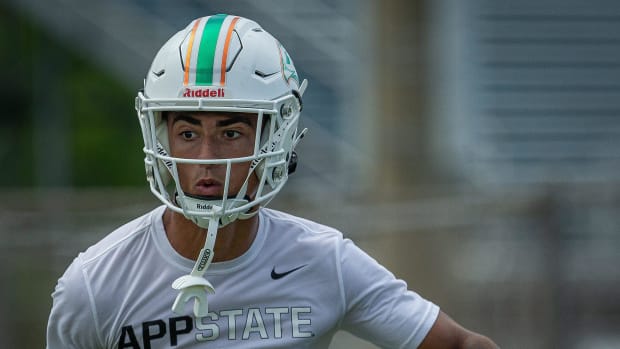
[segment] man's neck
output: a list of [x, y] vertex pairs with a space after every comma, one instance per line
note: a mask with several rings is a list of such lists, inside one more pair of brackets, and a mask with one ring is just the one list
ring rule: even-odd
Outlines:
[[[166, 235], [173, 248], [181, 255], [195, 261], [204, 245], [207, 230], [196, 225], [182, 215], [169, 209], [166, 209], [163, 216], [163, 221]], [[219, 229], [214, 250], [214, 262], [220, 262], [234, 259], [245, 253], [250, 247], [255, 239], [258, 228], [258, 214], [248, 219], [237, 220]]]

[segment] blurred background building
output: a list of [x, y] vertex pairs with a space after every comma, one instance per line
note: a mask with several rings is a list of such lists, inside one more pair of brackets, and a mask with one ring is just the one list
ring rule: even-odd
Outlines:
[[[166, 39], [200, 15], [230, 13], [254, 19], [284, 43], [301, 75], [311, 81], [304, 100], [304, 125], [311, 130], [300, 146], [300, 168], [272, 206], [335, 226], [418, 291], [464, 325], [491, 337], [504, 348], [620, 348], [620, 27], [620, 2], [609, 0], [546, 0], [542, 1], [442, 0], [167, 1], [159, 0], [0, 0], [0, 102], [0, 165], [0, 336], [6, 348], [35, 348], [44, 346], [45, 328], [54, 284], [73, 257], [116, 227], [157, 205], [144, 182], [140, 132], [132, 103], [153, 56]], [[339, 334], [331, 348], [375, 348], [346, 334]]]

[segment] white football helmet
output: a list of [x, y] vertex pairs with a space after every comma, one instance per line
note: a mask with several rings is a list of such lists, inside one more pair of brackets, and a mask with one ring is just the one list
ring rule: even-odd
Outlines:
[[[145, 79], [144, 90], [138, 93], [136, 105], [144, 140], [146, 175], [151, 192], [172, 210], [181, 213], [201, 227], [208, 228], [209, 221], [215, 219], [223, 226], [239, 218], [248, 218], [258, 210], [249, 213], [254, 206], [267, 204], [280, 190], [287, 180], [289, 172], [297, 165], [294, 149], [304, 132], [297, 129], [301, 108], [301, 98], [307, 82], [301, 83], [289, 54], [277, 40], [253, 21], [237, 16], [219, 14], [196, 19], [166, 42], [157, 54]], [[257, 115], [257, 136], [253, 154], [249, 157], [222, 159], [197, 159], [177, 158], [170, 155], [166, 123], [162, 119], [162, 111], [212, 111], [253, 113]], [[222, 165], [227, 167], [224, 197], [215, 199], [189, 196], [181, 190], [177, 167], [181, 163]], [[239, 162], [252, 162], [246, 181], [239, 193], [227, 193], [230, 178], [231, 164]], [[259, 184], [255, 197], [249, 198], [246, 194], [248, 179], [254, 174], [259, 178]]]
[[[145, 79], [144, 90], [138, 93], [136, 106], [144, 141], [146, 175], [151, 190], [169, 209], [182, 214], [199, 226], [207, 229], [205, 243], [190, 274], [179, 277], [171, 286], [180, 291], [171, 309], [177, 313], [183, 313], [185, 303], [194, 300], [194, 315], [206, 316], [208, 312], [207, 293], [214, 293], [214, 287], [203, 277], [213, 258], [213, 250], [219, 228], [237, 219], [249, 218], [259, 210], [250, 210], [259, 205], [265, 205], [280, 191], [296, 164], [294, 148], [305, 132], [297, 129], [301, 108], [301, 97], [307, 84], [305, 80], [301, 83], [289, 54], [278, 41], [253, 21], [235, 16], [220, 14], [196, 19], [166, 42], [157, 54]], [[209, 111], [251, 113], [257, 116], [256, 139], [252, 155], [238, 158], [208, 159], [171, 157], [166, 123], [161, 113], [167, 111]], [[178, 164], [215, 165], [226, 166], [226, 174], [223, 197], [219, 198], [194, 196], [184, 192], [179, 179]], [[231, 181], [232, 164], [242, 162], [249, 164], [247, 176], [238, 193], [230, 193], [228, 189]], [[259, 181], [253, 198], [247, 194], [249, 179], [255, 175]]]

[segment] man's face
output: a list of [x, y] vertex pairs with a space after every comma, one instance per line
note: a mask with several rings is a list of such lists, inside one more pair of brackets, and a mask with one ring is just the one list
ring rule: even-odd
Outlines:
[[[171, 156], [181, 158], [207, 160], [244, 157], [253, 155], [255, 142], [257, 118], [255, 114], [212, 112], [176, 112], [168, 112], [167, 123]], [[185, 193], [190, 195], [223, 197], [226, 177], [226, 165], [212, 165], [178, 164], [180, 186]], [[236, 196], [246, 179], [250, 165], [250, 161], [232, 164], [228, 196]], [[257, 183], [257, 179], [254, 174], [250, 177], [247, 195], [253, 198]]]

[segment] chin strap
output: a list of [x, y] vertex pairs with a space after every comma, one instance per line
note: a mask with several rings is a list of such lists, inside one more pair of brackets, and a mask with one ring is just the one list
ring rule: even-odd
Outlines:
[[[177, 202], [182, 201], [182, 208], [186, 211], [195, 210], [193, 211], [212, 212], [226, 212], [249, 203], [249, 198], [230, 198], [226, 200], [226, 206], [224, 209], [220, 206], [223, 200], [219, 199], [211, 200], [206, 198], [194, 197], [185, 194], [181, 200], [176, 199]], [[214, 217], [186, 214], [185, 217], [192, 221], [198, 226], [202, 228], [208, 229], [210, 223], [214, 220], [218, 221], [219, 227], [223, 227], [240, 218], [242, 218], [242, 213], [225, 213], [227, 214], [215, 215]]]
[[172, 287], [179, 291], [172, 308], [173, 312], [180, 314], [184, 313], [185, 304], [193, 298], [194, 302], [193, 310], [196, 317], [205, 317], [208, 313], [208, 308], [207, 293], [214, 294], [215, 292], [213, 285], [203, 277], [213, 258], [214, 254], [214, 246], [219, 226], [219, 219], [211, 219], [208, 226], [207, 237], [205, 241], [205, 245], [201, 250], [196, 263], [190, 274], [180, 277], [173, 282]]

